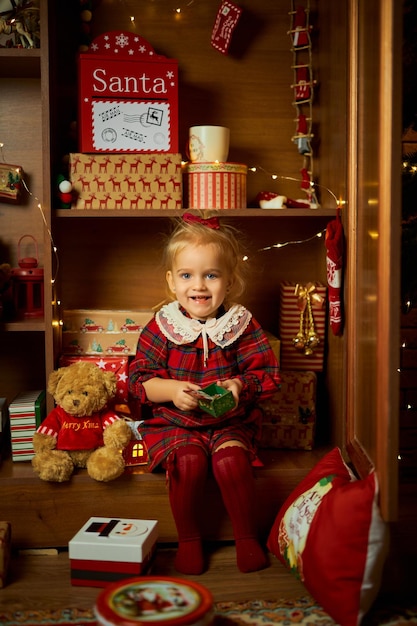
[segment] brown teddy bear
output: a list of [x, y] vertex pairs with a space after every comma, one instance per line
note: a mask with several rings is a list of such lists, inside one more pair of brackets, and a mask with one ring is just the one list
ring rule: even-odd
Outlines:
[[114, 373], [102, 370], [96, 364], [85, 361], [79, 361], [51, 373], [48, 382], [48, 391], [54, 398], [56, 406], [42, 422], [33, 437], [33, 446], [35, 453], [32, 462], [34, 470], [42, 480], [57, 482], [68, 481], [76, 468], [86, 468], [90, 477], [98, 481], [110, 481], [120, 476], [124, 471], [125, 466], [122, 454], [123, 449], [130, 441], [132, 432], [126, 421], [108, 408], [108, 403], [116, 394], [116, 377]]

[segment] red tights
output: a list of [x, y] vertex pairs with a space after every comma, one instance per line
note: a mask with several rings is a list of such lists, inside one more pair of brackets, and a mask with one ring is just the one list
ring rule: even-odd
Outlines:
[[208, 467], [208, 459], [204, 450], [200, 446], [191, 444], [182, 446], [173, 451], [168, 459], [169, 489], [169, 496], [171, 508], [177, 530], [179, 544], [174, 567], [181, 573], [197, 575], [203, 573], [205, 568], [203, 551], [202, 547], [200, 518], [205, 490]]
[[220, 489], [225, 506], [231, 520], [236, 544], [237, 565], [242, 572], [251, 572], [265, 568], [268, 563], [267, 558], [258, 540], [257, 515], [256, 517], [257, 508], [255, 494], [255, 486], [252, 468], [247, 451], [241, 447], [235, 446], [229, 446], [216, 451], [212, 457], [212, 463], [213, 473]]
[[[205, 566], [202, 544], [200, 516], [202, 509], [208, 470], [208, 458], [201, 446], [189, 444], [178, 448], [168, 458], [169, 490], [170, 503], [178, 534], [178, 550], [175, 562], [176, 570], [182, 573], [195, 575], [203, 573]], [[237, 565], [242, 572], [257, 571], [267, 566], [267, 558], [258, 541], [256, 517], [255, 488], [253, 474], [247, 451], [237, 446], [230, 446], [217, 451], [212, 455], [212, 464], [213, 474], [220, 489], [224, 504], [231, 520], [236, 544]]]

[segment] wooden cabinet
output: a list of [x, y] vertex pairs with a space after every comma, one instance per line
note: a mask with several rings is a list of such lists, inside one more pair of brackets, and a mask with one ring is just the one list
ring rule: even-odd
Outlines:
[[[27, 191], [23, 190], [21, 204], [0, 203], [0, 262], [8, 262], [13, 268], [18, 267], [18, 240], [28, 233], [35, 238], [38, 245], [38, 255], [39, 267], [44, 267], [44, 316], [22, 319], [13, 317], [0, 320], [0, 348], [1, 395], [10, 402], [17, 393], [25, 389], [45, 388], [45, 377], [53, 366], [52, 327], [52, 251], [51, 218], [49, 84], [48, 8], [46, 1], [40, 0], [40, 15], [41, 48], [33, 49], [0, 48], [0, 140], [2, 147], [0, 157], [3, 162], [21, 166]], [[20, 252], [22, 256], [36, 256], [31, 238], [24, 238]]]
[[[241, 231], [247, 247], [252, 278], [244, 301], [267, 330], [278, 334], [279, 282], [326, 281], [325, 249], [322, 235], [328, 221], [335, 216], [336, 198], [341, 202], [347, 245], [345, 285], [345, 331], [343, 337], [328, 336], [326, 373], [321, 382], [319, 444], [345, 446], [348, 439], [354, 443], [348, 448], [359, 468], [375, 462], [382, 482], [385, 518], [395, 517], [396, 399], [398, 276], [396, 204], [399, 200], [395, 144], [400, 139], [398, 111], [393, 94], [399, 42], [399, 7], [387, 0], [346, 0], [336, 3], [310, 2], [313, 31], [313, 67], [319, 84], [313, 108], [315, 141], [314, 176], [321, 207], [315, 210], [264, 210], [252, 208], [221, 213]], [[60, 351], [59, 325], [63, 309], [84, 308], [134, 309], [154, 306], [166, 297], [158, 252], [176, 211], [89, 210], [79, 211], [60, 209], [55, 197], [56, 177], [62, 170], [66, 154], [78, 151], [73, 130], [77, 115], [77, 59], [80, 19], [77, 3], [41, 2], [41, 50], [0, 50], [0, 137], [7, 160], [24, 166], [30, 192], [21, 206], [0, 205], [0, 244], [13, 266], [17, 262], [16, 243], [20, 235], [31, 231], [41, 244], [41, 259], [45, 272], [45, 319], [38, 322], [2, 322], [0, 356], [2, 393], [10, 399], [22, 388], [45, 385], [46, 376], [57, 364]], [[189, 126], [204, 123], [231, 127], [230, 159], [257, 168], [248, 172], [248, 202], [252, 207], [258, 191], [275, 191], [293, 198], [302, 197], [300, 188], [303, 159], [294, 145], [293, 69], [289, 35], [289, 0], [250, 0], [246, 5], [231, 54], [223, 56], [210, 45], [210, 36], [218, 6], [209, 2], [188, 3], [178, 15], [175, 2], [130, 4], [138, 15], [129, 15], [129, 7], [103, 0], [93, 14], [92, 29], [96, 35], [110, 30], [133, 30], [149, 41], [158, 53], [178, 60], [180, 72], [179, 99], [179, 141], [184, 150]], [[287, 471], [291, 478], [278, 494], [281, 499], [321, 454], [319, 447], [316, 454], [300, 453], [276, 455], [274, 486]], [[8, 466], [3, 473], [5, 495], [13, 493], [13, 479], [23, 494], [30, 481], [30, 470]], [[43, 503], [71, 490], [70, 486], [41, 485]], [[125, 511], [128, 479], [121, 490], [123, 501], [113, 509]], [[45, 528], [30, 542], [45, 544]], [[372, 417], [367, 439], [360, 426]], [[81, 476], [75, 483], [80, 491], [86, 480]], [[82, 502], [91, 502], [90, 484]], [[33, 504], [34, 519], [43, 515]], [[368, 24], [373, 34], [372, 40], [366, 37]], [[172, 540], [172, 525], [165, 538]], [[271, 489], [270, 473], [265, 482]]]

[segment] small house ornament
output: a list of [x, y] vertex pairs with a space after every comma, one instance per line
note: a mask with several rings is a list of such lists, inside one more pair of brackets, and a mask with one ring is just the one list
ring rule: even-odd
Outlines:
[[178, 153], [178, 65], [176, 61], [157, 54], [146, 40], [134, 33], [121, 31], [111, 31], [94, 38], [87, 52], [79, 54], [79, 140], [81, 153], [144, 153], [148, 152], [171, 153]]

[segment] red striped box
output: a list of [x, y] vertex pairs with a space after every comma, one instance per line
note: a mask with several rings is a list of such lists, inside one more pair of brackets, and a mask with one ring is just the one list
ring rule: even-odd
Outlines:
[[149, 520], [91, 517], [69, 542], [69, 554], [71, 570], [71, 585], [79, 586], [103, 587], [112, 582], [144, 574], [148, 567], [156, 547], [158, 535], [158, 520]]
[[[287, 370], [303, 370], [322, 371], [324, 367], [324, 358], [326, 338], [326, 300], [327, 288], [319, 282], [310, 283], [303, 285], [284, 281], [280, 286], [280, 306], [279, 329], [281, 344], [281, 368]], [[319, 338], [319, 344], [315, 347], [310, 355], [306, 355], [304, 350], [298, 350], [294, 345], [294, 339], [300, 329], [300, 319], [303, 308], [307, 306], [306, 299], [301, 295], [306, 289], [310, 289], [310, 300], [314, 323], [314, 329]]]
[[191, 209], [241, 209], [247, 207], [247, 193], [246, 189], [247, 177], [247, 165], [235, 163], [188, 163], [183, 167], [185, 200], [184, 205]]

